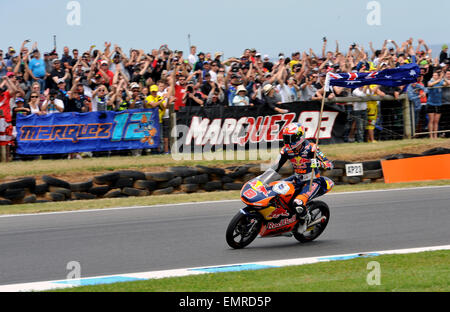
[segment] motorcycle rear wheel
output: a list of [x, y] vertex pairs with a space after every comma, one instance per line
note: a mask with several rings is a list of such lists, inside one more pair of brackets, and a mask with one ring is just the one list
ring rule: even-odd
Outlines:
[[240, 249], [245, 247], [251, 243], [255, 239], [259, 233], [262, 225], [261, 219], [256, 216], [249, 215], [245, 215], [239, 212], [233, 218], [230, 222], [226, 231], [226, 240], [229, 246], [235, 249]]
[[295, 237], [298, 241], [303, 243], [310, 242], [314, 240], [322, 234], [326, 227], [329, 221], [330, 217], [330, 211], [328, 206], [325, 202], [319, 201], [313, 201], [308, 203], [308, 207], [311, 217], [310, 223], [315, 221], [324, 216], [327, 218], [324, 222], [315, 225], [310, 229], [308, 228], [306, 232], [302, 233], [297, 232], [297, 229], [293, 231]]

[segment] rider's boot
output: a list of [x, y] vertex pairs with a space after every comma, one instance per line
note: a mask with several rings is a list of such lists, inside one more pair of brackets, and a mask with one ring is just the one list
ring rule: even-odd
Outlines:
[[294, 201], [294, 207], [297, 213], [297, 216], [301, 223], [303, 224], [308, 214], [308, 210], [307, 207], [302, 199], [300, 199], [296, 198]]
[[310, 221], [310, 217], [308, 209], [303, 200], [297, 198], [297, 199], [294, 200], [294, 207], [296, 211], [296, 215], [299, 222], [297, 228], [297, 232], [301, 234], [305, 232]]

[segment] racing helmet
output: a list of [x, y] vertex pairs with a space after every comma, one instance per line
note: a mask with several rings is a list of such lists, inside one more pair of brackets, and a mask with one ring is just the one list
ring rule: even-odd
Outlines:
[[300, 123], [290, 123], [284, 128], [282, 133], [283, 137], [283, 140], [284, 144], [292, 149], [299, 147], [305, 140], [305, 131], [303, 127]]

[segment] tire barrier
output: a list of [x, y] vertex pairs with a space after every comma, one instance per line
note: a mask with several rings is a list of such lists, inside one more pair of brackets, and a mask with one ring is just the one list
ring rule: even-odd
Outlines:
[[[138, 197], [158, 195], [203, 192], [240, 190], [244, 183], [259, 175], [268, 168], [268, 164], [249, 164], [247, 165], [221, 168], [198, 165], [194, 167], [182, 166], [172, 167], [163, 172], [143, 172], [135, 170], [119, 170], [94, 176], [86, 181], [78, 182], [70, 182], [47, 175], [40, 177], [25, 177], [9, 182], [0, 182], [0, 205], [7, 205], [27, 203], [42, 203], [54, 201], [79, 200], [89, 200], [103, 198], [116, 198], [134, 196]], [[337, 185], [380, 182], [384, 182], [384, 178], [380, 160], [374, 160], [359, 162], [351, 162], [343, 160], [333, 160], [334, 169], [320, 172], [325, 176], [331, 178]], [[392, 159], [400, 159], [433, 155], [450, 154], [450, 148], [433, 148], [421, 154], [398, 154], [386, 156], [383, 160]], [[346, 164], [361, 163], [363, 170], [359, 176], [347, 176]], [[293, 174], [292, 167], [288, 163], [279, 172], [284, 178]]]

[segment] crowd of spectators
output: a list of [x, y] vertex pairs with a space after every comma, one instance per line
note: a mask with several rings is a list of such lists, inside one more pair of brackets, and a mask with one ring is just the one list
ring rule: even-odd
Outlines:
[[[19, 50], [12, 47], [0, 52], [0, 109], [0, 118], [10, 113], [14, 127], [17, 114], [45, 114], [66, 112], [115, 111], [137, 108], [159, 108], [160, 121], [163, 126], [163, 151], [169, 152], [168, 140], [169, 134], [169, 104], [174, 104], [175, 111], [191, 106], [256, 106], [265, 105], [265, 109], [285, 113], [279, 104], [297, 101], [321, 100], [324, 96], [330, 99], [335, 97], [390, 94], [396, 97], [407, 90], [396, 88], [369, 86], [353, 90], [334, 86], [330, 92], [324, 92], [325, 77], [327, 72], [360, 72], [386, 69], [412, 62], [418, 63], [422, 71], [418, 83], [408, 86], [407, 93], [413, 104], [417, 118], [425, 106], [428, 114], [428, 123], [425, 127], [430, 131], [430, 137], [436, 137], [441, 105], [450, 103], [449, 88], [441, 88], [450, 84], [448, 47], [444, 45], [439, 57], [433, 59], [426, 43], [420, 39], [415, 44], [412, 38], [398, 45], [395, 41], [386, 40], [381, 48], [375, 49], [370, 42], [368, 50], [356, 43], [342, 50], [337, 41], [334, 49], [329, 49], [327, 41], [324, 37], [322, 51], [317, 53], [311, 49], [304, 52], [295, 51], [288, 55], [281, 53], [271, 57], [253, 48], [244, 50], [242, 55], [225, 59], [222, 52], [211, 53], [198, 51], [196, 46], [191, 47], [188, 55], [184, 55], [182, 50], [171, 50], [167, 45], [148, 51], [133, 49], [126, 53], [117, 45], [106, 42], [101, 50], [92, 46], [86, 51], [64, 47], [61, 56], [54, 50], [43, 54], [36, 42], [29, 48], [30, 40], [24, 41]], [[379, 102], [345, 104], [348, 115], [346, 141], [375, 141], [373, 133], [378, 115]], [[4, 108], [9, 104], [9, 112]]]

